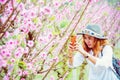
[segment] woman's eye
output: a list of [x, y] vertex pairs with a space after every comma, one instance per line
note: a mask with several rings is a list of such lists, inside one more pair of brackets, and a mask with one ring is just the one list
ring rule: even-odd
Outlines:
[[91, 39], [91, 37], [88, 37], [88, 39]]
[[94, 38], [93, 37], [89, 37], [89, 40], [94, 40]]

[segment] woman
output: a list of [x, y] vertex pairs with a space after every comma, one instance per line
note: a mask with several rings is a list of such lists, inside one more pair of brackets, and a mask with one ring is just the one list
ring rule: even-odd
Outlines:
[[88, 25], [82, 32], [77, 34], [78, 35], [82, 35], [83, 37], [82, 47], [80, 44], [78, 49], [71, 48], [79, 52], [79, 54], [77, 54], [74, 56], [69, 55], [69, 61], [72, 57], [73, 61], [72, 65], [69, 66], [75, 67], [79, 66], [83, 61], [85, 59], [87, 60], [89, 67], [89, 74], [88, 79], [91, 80], [118, 80], [118, 79], [114, 73], [113, 69], [112, 60], [113, 51], [111, 46], [109, 45], [106, 37], [102, 35], [100, 27], [97, 25]]

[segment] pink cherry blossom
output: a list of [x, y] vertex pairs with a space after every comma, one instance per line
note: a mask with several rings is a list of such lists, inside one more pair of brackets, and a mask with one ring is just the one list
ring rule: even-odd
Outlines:
[[27, 47], [24, 48], [24, 52], [26, 55], [29, 51], [29, 48]]
[[7, 52], [6, 49], [2, 49], [0, 52], [3, 57]]
[[2, 16], [4, 17], [0, 17], [3, 24], [4, 22], [5, 24], [6, 19], [7, 21], [7, 16]]
[[10, 35], [11, 34], [7, 31], [6, 31], [4, 36], [6, 37], [4, 38], [8, 38]]
[[0, 0], [0, 3], [3, 4], [8, 0]]
[[53, 58], [54, 63], [55, 62], [58, 62], [60, 60], [58, 59], [60, 58], [57, 57]]
[[21, 57], [21, 53], [20, 52], [16, 52], [15, 55], [16, 58]]
[[30, 71], [32, 68], [33, 64], [31, 63], [27, 63], [27, 67]]
[[82, 6], [81, 2], [77, 1], [79, 2], [76, 2], [75, 10], [76, 8], [77, 12], [81, 7]]
[[22, 70], [18, 70], [18, 75], [21, 76], [22, 76]]
[[0, 61], [4, 59], [3, 58], [0, 54]]
[[29, 47], [33, 47], [34, 43], [34, 41], [30, 40], [29, 40], [27, 44]]
[[93, 0], [94, 2], [98, 2], [100, 0]]
[[52, 34], [49, 34], [48, 37], [48, 39], [51, 39], [52, 38]]
[[22, 53], [23, 53], [24, 49], [25, 48], [19, 47], [15, 50]]
[[6, 56], [8, 59], [11, 55], [11, 53], [9, 51], [7, 54], [6, 52]]
[[95, 3], [93, 2], [98, 2], [100, 0], [89, 0], [90, 2]]
[[15, 62], [15, 59], [13, 59], [9, 60], [13, 63]]
[[57, 5], [60, 3], [56, 2], [54, 4], [55, 6], [59, 6]]
[[25, 78], [21, 78], [20, 80], [27, 80]]
[[9, 80], [9, 76], [7, 75], [5, 75], [3, 79], [4, 80]]
[[0, 52], [2, 56], [7, 58], [11, 56], [11, 52], [7, 49], [2, 49]]
[[18, 10], [24, 10], [24, 4], [22, 3], [20, 3], [19, 7], [18, 5]]
[[0, 67], [6, 67], [7, 65], [7, 61], [3, 60], [1, 60], [0, 63], [1, 64]]
[[28, 28], [32, 31], [37, 29], [36, 25], [30, 20], [31, 21], [27, 22], [27, 24]]
[[40, 55], [42, 59], [46, 59], [47, 55], [46, 53], [41, 53], [41, 55]]
[[43, 13], [46, 14], [52, 14], [52, 9], [51, 8], [46, 6], [46, 7], [43, 8]]
[[24, 50], [24, 48], [20, 47], [18, 47], [14, 53], [14, 56], [17, 58], [21, 58], [23, 54]]
[[25, 33], [28, 33], [30, 30], [26, 27], [21, 27], [21, 31]]
[[54, 1], [53, 3], [56, 9], [57, 8], [61, 5], [61, 2], [59, 1]]
[[23, 75], [26, 75], [24, 76], [28, 75], [28, 71], [23, 71]]
[[55, 80], [54, 76], [52, 76], [51, 75], [50, 80]]
[[11, 39], [7, 42], [6, 43], [6, 48], [10, 49], [8, 50], [13, 50], [18, 44], [18, 40], [15, 40]]

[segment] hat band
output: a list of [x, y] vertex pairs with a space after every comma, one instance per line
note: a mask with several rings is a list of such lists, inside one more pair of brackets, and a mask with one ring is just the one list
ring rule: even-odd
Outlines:
[[101, 34], [95, 33], [95, 32], [88, 29], [86, 29], [82, 31], [83, 34], [87, 34], [98, 38], [103, 37], [105, 36], [99, 35]]

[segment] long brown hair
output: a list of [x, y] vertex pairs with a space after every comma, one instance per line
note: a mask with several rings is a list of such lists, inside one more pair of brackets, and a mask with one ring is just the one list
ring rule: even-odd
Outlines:
[[[101, 46], [103, 46], [109, 44], [108, 40], [106, 39], [100, 39], [96, 38], [95, 41], [96, 39], [95, 45], [92, 49], [93, 51], [94, 55], [93, 53], [94, 56], [98, 56], [100, 51], [102, 50]], [[88, 47], [84, 40], [84, 38], [83, 36], [82, 45], [85, 51], [89, 52], [91, 49], [91, 48]]]

